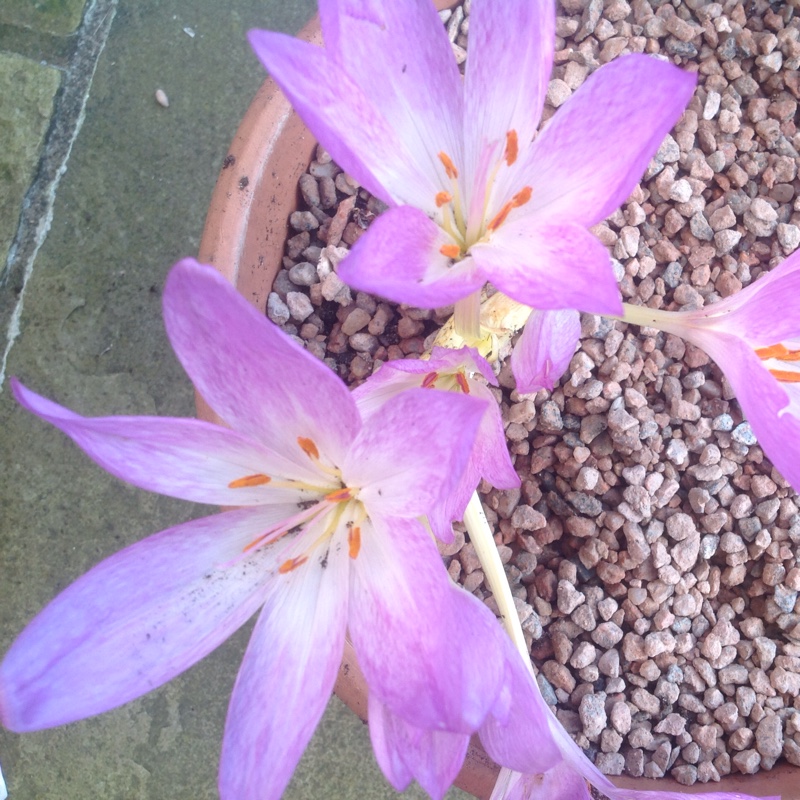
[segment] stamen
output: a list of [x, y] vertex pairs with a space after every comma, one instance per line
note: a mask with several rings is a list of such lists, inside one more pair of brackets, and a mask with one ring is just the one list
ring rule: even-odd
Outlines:
[[470, 390], [467, 379], [463, 372], [460, 371], [455, 374], [456, 381], [464, 394], [470, 394]]
[[440, 253], [445, 256], [449, 258], [455, 259], [459, 257], [461, 251], [458, 245], [452, 244], [447, 244], [440, 247]]
[[228, 484], [228, 488], [234, 489], [251, 487], [268, 484], [272, 480], [269, 476], [262, 474], [254, 474], [234, 480]]
[[755, 351], [760, 359], [765, 360], [772, 358], [776, 358], [783, 361], [796, 361], [800, 360], [800, 350], [790, 350], [782, 344], [777, 344], [768, 347], [758, 348]]
[[337, 503], [347, 501], [354, 498], [353, 490], [348, 487], [344, 487], [329, 493], [324, 498], [326, 502]]
[[458, 171], [449, 156], [444, 152], [442, 151], [438, 153], [438, 157], [445, 168], [448, 178], [455, 179], [458, 177]]
[[532, 187], [526, 186], [512, 197], [512, 199], [504, 205], [495, 217], [491, 220], [487, 226], [487, 230], [492, 232], [498, 229], [506, 220], [512, 210], [525, 204], [532, 198]]
[[437, 372], [432, 372], [427, 374], [426, 374], [422, 381], [421, 388], [432, 388], [439, 376]]
[[796, 372], [785, 370], [778, 370], [770, 369], [769, 371], [778, 381], [790, 383], [796, 383], [800, 382], [800, 372]]
[[299, 446], [309, 457], [315, 460], [319, 460], [319, 452], [315, 444], [310, 438], [298, 437], [297, 440]]
[[441, 191], [436, 194], [435, 199], [436, 206], [440, 208], [446, 204], [452, 201], [453, 198], [451, 194], [447, 192]]
[[361, 532], [359, 527], [355, 526], [349, 528], [348, 533], [349, 557], [354, 560], [359, 554], [361, 543]]
[[287, 560], [280, 565], [278, 571], [281, 574], [287, 574], [308, 561], [308, 556], [304, 555]]
[[506, 133], [506, 147], [504, 157], [508, 166], [511, 166], [516, 161], [518, 154], [518, 137], [516, 131], [512, 129]]

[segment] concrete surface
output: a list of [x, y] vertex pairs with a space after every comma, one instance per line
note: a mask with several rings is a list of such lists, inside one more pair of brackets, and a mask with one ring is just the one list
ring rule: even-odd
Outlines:
[[[314, 13], [314, 0], [205, 0], [3, 0], [0, 12], [0, 77], [20, 67], [22, 79], [0, 79], [0, 164], [0, 188], [0, 214], [8, 228], [0, 253], [0, 648], [3, 653], [30, 618], [60, 590], [103, 557], [148, 534], [210, 510], [133, 490], [100, 471], [60, 434], [19, 409], [8, 392], [7, 376], [16, 375], [31, 387], [85, 414], [192, 415], [192, 390], [167, 345], [160, 316], [161, 287], [170, 265], [180, 256], [196, 253], [209, 196], [238, 121], [264, 76], [244, 41], [245, 30], [255, 25], [294, 32]], [[216, 797], [218, 754], [228, 697], [247, 639], [249, 626], [204, 661], [162, 689], [106, 715], [49, 731], [19, 736], [0, 729], [0, 758], [12, 800], [199, 800]], [[334, 699], [285, 796], [291, 800], [318, 798], [389, 798], [395, 796], [374, 763], [365, 727]], [[171, 99], [167, 110], [153, 100], [158, 87]], [[415, 787], [407, 797], [425, 796]]]

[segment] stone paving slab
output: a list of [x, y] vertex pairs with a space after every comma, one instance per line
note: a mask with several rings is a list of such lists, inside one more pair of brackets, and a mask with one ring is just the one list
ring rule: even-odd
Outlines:
[[86, 0], [3, 0], [0, 4], [0, 23], [35, 29], [39, 31], [60, 36], [68, 35], [74, 32], [79, 26]]
[[61, 81], [61, 73], [55, 69], [18, 55], [0, 53], [0, 271], [6, 260], [18, 223], [21, 204], [38, 164], [40, 151], [52, 115], [55, 96]]

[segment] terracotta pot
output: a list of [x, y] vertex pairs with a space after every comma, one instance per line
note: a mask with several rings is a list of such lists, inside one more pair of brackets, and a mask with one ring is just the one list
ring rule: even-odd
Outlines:
[[[199, 261], [216, 266], [253, 305], [265, 312], [268, 293], [281, 265], [285, 242], [289, 234], [288, 217], [298, 206], [298, 181], [310, 162], [316, 142], [273, 81], [267, 78], [253, 100], [233, 140], [212, 197], [199, 250]], [[681, 793], [724, 792], [743, 792], [758, 796], [779, 795], [785, 800], [800, 800], [800, 768], [785, 764], [754, 776], [728, 776], [719, 783], [683, 787], [670, 778], [653, 780], [622, 777], [613, 779], [618, 786], [634, 789], [660, 789]], [[464, 767], [455, 782], [458, 787], [482, 800], [488, 800], [499, 770], [475, 739], [470, 747]], [[366, 685], [351, 645], [347, 643], [335, 690], [336, 694], [363, 720], [367, 718]], [[300, 33], [301, 38], [316, 44], [323, 43], [319, 23], [315, 18]], [[205, 419], [218, 420], [199, 395], [197, 401], [198, 416]], [[450, 0], [436, 0], [437, 8], [445, 8], [453, 4]]]

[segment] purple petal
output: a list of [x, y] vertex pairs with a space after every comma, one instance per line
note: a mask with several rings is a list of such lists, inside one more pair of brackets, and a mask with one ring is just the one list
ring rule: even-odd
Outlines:
[[552, 390], [557, 380], [564, 374], [573, 356], [580, 337], [581, 330], [579, 313], [573, 310], [543, 311], [534, 309], [531, 314], [512, 353], [511, 360], [512, 369], [517, 385], [517, 391], [523, 393], [534, 393], [541, 389]]
[[569, 765], [563, 761], [542, 774], [524, 774], [516, 772], [503, 771], [489, 800], [591, 800], [588, 783]]
[[327, 553], [327, 542], [309, 556], [308, 565], [275, 577], [269, 599], [256, 625], [234, 688], [226, 722], [219, 776], [221, 800], [278, 800], [287, 784], [330, 699], [343, 649], [347, 614], [348, 568], [346, 553], [329, 552], [325, 569], [319, 567], [319, 559]]
[[500, 228], [489, 242], [473, 246], [470, 251], [479, 268], [495, 286], [518, 302], [540, 309], [552, 310], [572, 308], [587, 312], [620, 316], [622, 307], [608, 252], [598, 240], [582, 227], [573, 223], [539, 225], [535, 219], [525, 216], [507, 223]]
[[[325, 0], [320, 6], [326, 49], [335, 65], [355, 82], [379, 115], [383, 118], [414, 160], [413, 172], [418, 187], [410, 186], [410, 178], [385, 180], [384, 184], [397, 203], [409, 203], [426, 210], [435, 210], [435, 193], [449, 183], [438, 154], [445, 151], [455, 163], [462, 163], [463, 92], [461, 79], [447, 35], [432, 3], [427, 0], [410, 0], [388, 3], [383, 0]], [[379, 166], [382, 171], [390, 168], [390, 162]], [[400, 153], [393, 153], [392, 162], [401, 157]], [[391, 169], [403, 168], [399, 163]]]
[[140, 541], [100, 563], [54, 599], [20, 634], [0, 666], [0, 716], [5, 727], [21, 732], [51, 727], [104, 712], [158, 687], [202, 658], [238, 629], [263, 602], [275, 556], [272, 548], [263, 548], [244, 558], [243, 549], [265, 529], [292, 512], [276, 505], [267, 509], [234, 511], [185, 523]]
[[441, 799], [461, 769], [469, 743], [469, 735], [423, 729], [409, 724], [394, 714], [370, 693], [368, 714], [370, 735], [376, 758], [385, 776], [397, 791], [403, 791], [414, 777], [425, 791], [435, 800]]
[[360, 498], [370, 512], [376, 511], [391, 516], [414, 517], [424, 514], [454, 489], [466, 468], [476, 432], [486, 408], [485, 402], [449, 392], [433, 392], [422, 389], [411, 389], [388, 401], [366, 421], [341, 468], [347, 485], [361, 487]]
[[516, 131], [520, 148], [524, 149], [532, 140], [540, 119], [553, 63], [555, 36], [555, 3], [548, 0], [507, 0], [502, 3], [475, 0], [471, 11], [469, 32], [470, 54], [466, 64], [465, 91], [465, 128], [469, 152], [468, 161], [475, 170], [480, 152], [487, 143], [505, 140], [506, 132]]
[[25, 408], [64, 432], [96, 462], [107, 471], [119, 478], [144, 489], [187, 500], [220, 505], [254, 505], [268, 503], [291, 503], [303, 498], [299, 490], [275, 488], [267, 485], [229, 489], [230, 482], [256, 474], [278, 475], [309, 479], [319, 476], [309, 469], [304, 470], [226, 428], [197, 420], [149, 417], [123, 417], [85, 418], [31, 391], [12, 378], [11, 384], [15, 397]]
[[322, 456], [340, 463], [361, 423], [353, 400], [344, 384], [329, 368], [290, 339], [253, 307], [214, 269], [187, 259], [175, 265], [168, 277], [164, 293], [164, 314], [167, 331], [174, 350], [199, 392], [224, 421], [237, 431], [300, 465], [306, 465], [308, 457], [299, 447], [298, 438], [312, 439]]
[[480, 725], [498, 693], [503, 672], [500, 646], [504, 635], [493, 616], [479, 600], [452, 585], [432, 539], [415, 520], [373, 518], [368, 534], [362, 529], [361, 550], [354, 562], [355, 567], [351, 598], [350, 633], [370, 691], [395, 714], [417, 727], [469, 734]]
[[470, 257], [455, 262], [440, 253], [440, 247], [451, 243], [440, 227], [421, 211], [408, 205], [387, 210], [373, 221], [367, 233], [360, 238], [347, 257], [339, 266], [338, 273], [342, 280], [357, 289], [377, 295], [399, 303], [408, 303], [421, 308], [435, 308], [451, 304], [481, 288], [485, 281]]
[[598, 69], [557, 112], [535, 142], [520, 168], [521, 183], [533, 186], [532, 211], [555, 222], [566, 221], [588, 227], [607, 217], [628, 197], [664, 138], [680, 117], [694, 90], [697, 76], [649, 56], [628, 54]]

